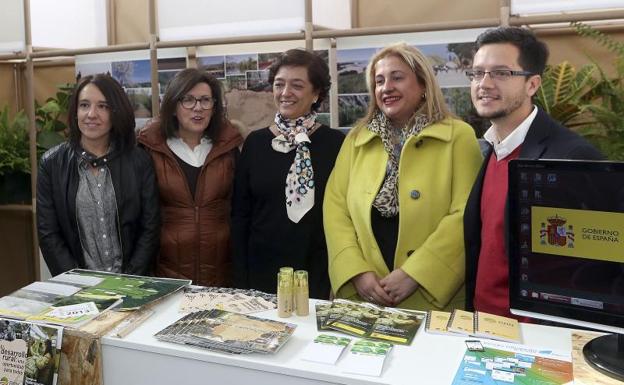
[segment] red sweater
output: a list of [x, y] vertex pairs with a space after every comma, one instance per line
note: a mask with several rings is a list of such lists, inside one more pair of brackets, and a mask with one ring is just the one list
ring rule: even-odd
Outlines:
[[508, 188], [508, 162], [519, 157], [521, 145], [510, 154], [502, 160], [497, 160], [494, 151], [490, 156], [484, 178], [481, 199], [481, 248], [478, 263], [474, 301], [474, 306], [476, 310], [508, 317], [512, 317], [509, 311], [509, 276], [508, 259], [505, 247], [505, 230], [504, 217]]

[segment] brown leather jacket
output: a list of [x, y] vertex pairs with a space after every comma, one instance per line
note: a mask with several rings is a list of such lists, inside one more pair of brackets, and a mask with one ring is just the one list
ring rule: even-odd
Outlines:
[[236, 129], [228, 124], [219, 138], [213, 139], [213, 146], [206, 159], [197, 181], [195, 198], [191, 193], [184, 173], [168, 146], [164, 137], [160, 130], [160, 122], [156, 120], [147, 125], [139, 134], [138, 141], [143, 144], [152, 157], [160, 191], [162, 225], [161, 229], [160, 252], [156, 266], [156, 275], [166, 277], [192, 279], [194, 284], [209, 286], [228, 286], [231, 282], [230, 207], [235, 161], [242, 138]]

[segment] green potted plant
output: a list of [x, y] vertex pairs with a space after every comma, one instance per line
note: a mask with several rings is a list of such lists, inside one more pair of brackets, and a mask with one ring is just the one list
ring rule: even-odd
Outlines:
[[0, 112], [0, 204], [19, 203], [30, 203], [31, 199], [30, 178], [29, 142], [28, 133], [28, 120], [24, 112], [20, 111], [11, 119], [9, 116], [9, 109], [6, 105]]
[[548, 65], [542, 77], [542, 84], [535, 97], [535, 103], [556, 120], [565, 125], [571, 128], [588, 124], [589, 117], [584, 113], [584, 106], [590, 103], [594, 97], [593, 88], [598, 82], [594, 77], [598, 69], [596, 65], [587, 65], [578, 70], [569, 62], [565, 61], [557, 65]]
[[613, 39], [609, 36], [588, 25], [578, 22], [570, 23], [581, 36], [589, 37], [617, 56], [614, 62], [614, 75], [608, 75], [598, 64], [594, 63], [597, 70], [597, 82], [592, 88], [592, 101], [582, 106], [582, 110], [590, 115], [592, 119], [590, 123], [581, 128], [580, 132], [595, 144], [610, 160], [624, 160], [624, 43]]
[[[11, 120], [8, 105], [0, 113], [0, 204], [30, 204], [31, 200], [30, 167], [29, 148], [28, 119], [24, 111], [19, 111]], [[60, 86], [58, 91], [54, 97], [48, 98], [44, 104], [35, 103], [35, 118], [37, 130], [37, 152], [39, 157], [46, 151], [66, 139], [66, 125], [65, 120], [73, 84], [66, 84]]]

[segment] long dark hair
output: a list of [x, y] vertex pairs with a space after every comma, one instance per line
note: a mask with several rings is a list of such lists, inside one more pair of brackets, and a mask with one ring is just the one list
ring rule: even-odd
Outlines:
[[69, 136], [70, 144], [75, 147], [79, 145], [81, 137], [81, 132], [78, 125], [78, 118], [77, 116], [80, 93], [85, 86], [89, 84], [95, 85], [104, 96], [109, 107], [111, 124], [110, 141], [116, 150], [122, 152], [134, 147], [136, 142], [135, 135], [135, 121], [133, 108], [125, 92], [120, 84], [108, 74], [88, 75], [81, 79], [74, 89], [69, 102], [68, 116]]
[[207, 72], [192, 68], [189, 68], [177, 73], [169, 83], [164, 94], [160, 110], [161, 130], [164, 136], [168, 138], [175, 137], [179, 127], [179, 123], [175, 113], [177, 105], [181, 98], [187, 94], [194, 87], [200, 83], [206, 83], [210, 87], [214, 104], [212, 110], [212, 115], [209, 123], [203, 134], [206, 138], [217, 139], [220, 135], [225, 125], [225, 121], [222, 89], [219, 81]]

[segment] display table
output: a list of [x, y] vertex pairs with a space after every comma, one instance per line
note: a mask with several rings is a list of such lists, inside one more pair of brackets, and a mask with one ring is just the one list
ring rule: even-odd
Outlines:
[[[295, 333], [280, 351], [273, 355], [252, 354], [248, 355], [231, 355], [155, 340], [154, 334], [183, 316], [178, 310], [181, 294], [176, 294], [155, 307], [155, 314], [134, 331], [124, 338], [102, 337], [104, 385], [130, 384], [134, 385], [151, 384], [197, 385], [214, 384], [224, 385], [257, 384], [277, 385], [282, 384], [406, 384], [447, 385], [451, 383], [465, 351], [464, 337], [427, 334], [422, 327], [411, 346], [395, 346], [387, 359], [381, 378], [341, 373], [340, 360], [337, 365], [326, 365], [303, 361], [299, 357], [306, 346], [318, 334], [313, 303], [308, 317], [293, 316], [286, 319], [278, 319], [276, 310], [253, 314], [260, 317], [275, 319], [298, 324]], [[571, 351], [571, 329], [525, 324], [521, 324], [523, 343], [531, 346]]]

